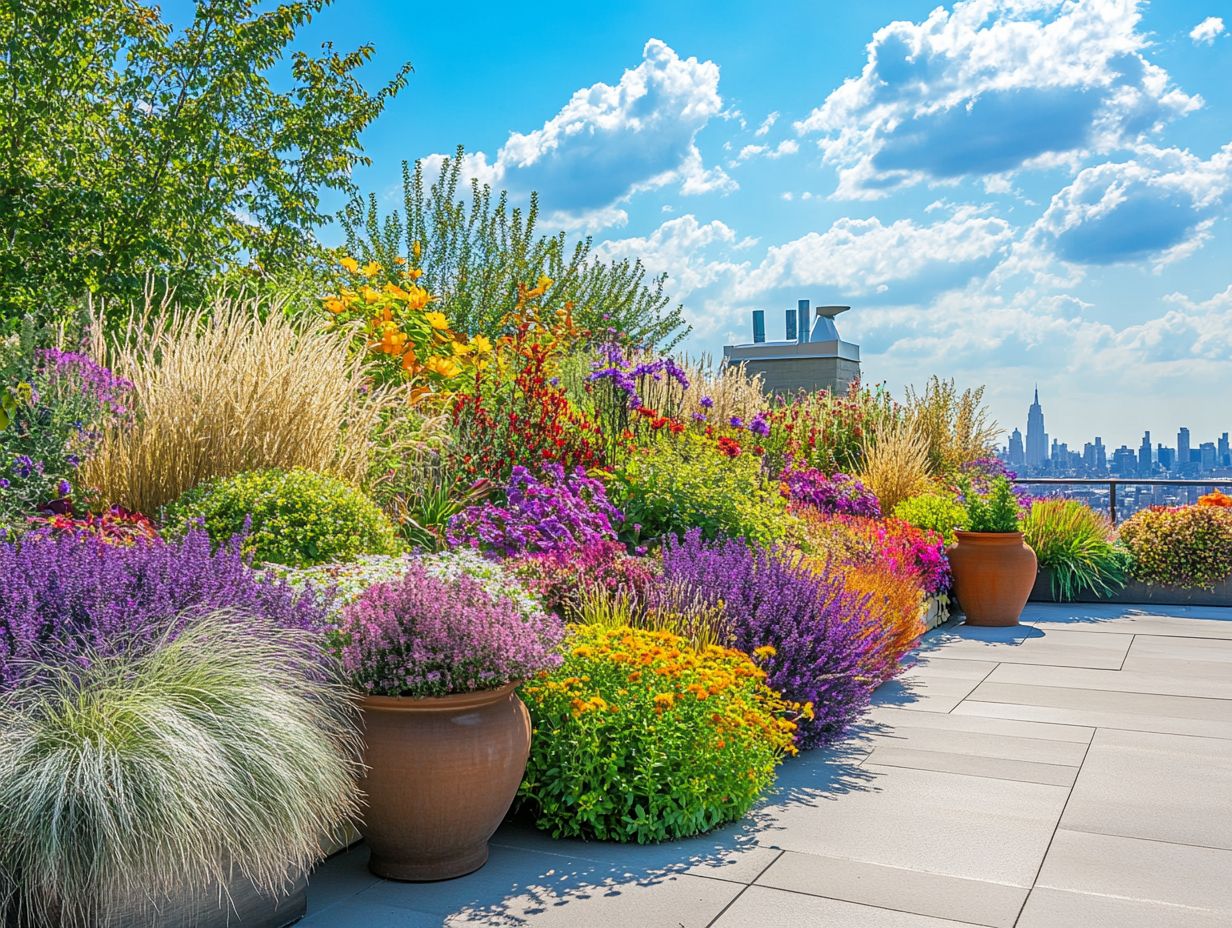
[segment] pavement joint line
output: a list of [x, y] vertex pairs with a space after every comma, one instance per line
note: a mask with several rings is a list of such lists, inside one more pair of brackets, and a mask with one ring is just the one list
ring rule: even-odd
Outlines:
[[1093, 743], [1101, 728], [1096, 727], [1091, 740], [1086, 746], [1083, 757], [1073, 781], [1068, 788], [1066, 798], [1058, 817], [1055, 825], [1030, 886], [1013, 924], [1017, 927], [1032, 893], [1036, 887], [1045, 862], [1065, 814]]
[[[1143, 734], [1153, 734], [1189, 738], [1198, 738], [1217, 741], [1232, 741], [1232, 736], [1225, 736], [1169, 731], [1161, 731], [1151, 728], [1131, 728], [1120, 725], [1104, 724], [1096, 726], [1078, 723], [1047, 721], [1040, 724], [1065, 725], [1075, 727], [1103, 729], [1113, 731], [1124, 731]], [[1021, 708], [1051, 708], [1022, 703], [1003, 703], [980, 700], [971, 700], [970, 705], [1013, 706]], [[979, 718], [993, 718], [1008, 721], [1039, 721], [1032, 719], [1015, 719], [998, 716], [973, 716]], [[1169, 718], [1181, 721], [1203, 721], [1171, 716], [1158, 716], [1158, 718]]]
[[752, 881], [743, 885], [739, 892], [722, 908], [710, 922], [708, 922], [706, 928], [712, 928], [748, 889], [772, 866], [780, 859], [785, 852], [785, 849], [778, 849], [778, 852], [772, 860], [756, 874]]
[[1136, 639], [1137, 635], [1131, 635], [1130, 641], [1122, 657], [1120, 665], [1117, 669], [1118, 672], [1124, 670], [1125, 663]]
[[[1101, 831], [1094, 831], [1087, 828], [1075, 828], [1066, 826], [1063, 830], [1074, 833], [1105, 837], [1120, 838], [1128, 840], [1147, 842], [1175, 847], [1187, 847], [1197, 849], [1203, 849], [1232, 854], [1232, 848], [1221, 846], [1167, 840], [1113, 832]], [[1082, 892], [1082, 890], [1071, 890], [1077, 892]]]
[[[1029, 683], [990, 681], [993, 683], [1008, 686], [1017, 686], [1044, 689], [1057, 689], [1130, 695], [1152, 696], [1162, 698], [1190, 699], [1232, 703], [1232, 697], [1218, 697], [1170, 693], [1158, 693], [1133, 690], [1109, 689], [1098, 687], [1081, 687], [1058, 684]], [[1103, 670], [1112, 673], [1119, 673], [1119, 671], [1106, 668], [1060, 667], [1053, 665], [1044, 665], [1054, 669]], [[974, 702], [995, 702], [994, 700], [978, 699]], [[1030, 703], [1008, 703], [1016, 705], [1035, 705]], [[1163, 716], [1170, 718], [1187, 718], [1183, 716]]]
[[953, 710], [967, 700], [971, 695], [1002, 663], [998, 661], [975, 684], [944, 714], [948, 715], [953, 713]]

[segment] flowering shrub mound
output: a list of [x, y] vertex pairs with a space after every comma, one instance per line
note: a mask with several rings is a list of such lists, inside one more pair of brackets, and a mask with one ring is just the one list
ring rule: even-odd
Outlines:
[[934, 595], [950, 588], [951, 576], [943, 538], [939, 533], [919, 529], [901, 520], [892, 518], [877, 520], [843, 515], [823, 516], [813, 514], [802, 519], [803, 540], [802, 547], [814, 558], [824, 561], [828, 559], [844, 564], [865, 566], [915, 582], [925, 595]]
[[1197, 501], [1197, 505], [1201, 506], [1223, 508], [1232, 508], [1232, 497], [1217, 489], [1200, 497]]
[[563, 665], [523, 686], [521, 691], [536, 731], [526, 772], [519, 794], [521, 803], [551, 835], [644, 843], [688, 837], [741, 817], [773, 781], [776, 766], [784, 755], [795, 752], [792, 740], [796, 716], [807, 718], [811, 709], [786, 702], [765, 683], [765, 673], [744, 653], [714, 646], [695, 650], [673, 634], [625, 628], [605, 629], [583, 626], [570, 632]]
[[319, 629], [324, 623], [325, 607], [315, 597], [299, 595], [283, 582], [260, 576], [246, 565], [235, 542], [213, 550], [205, 533], [195, 529], [178, 543], [145, 542], [128, 547], [107, 544], [96, 538], [73, 536], [47, 538], [32, 536], [16, 544], [0, 544], [0, 572], [6, 580], [0, 587], [0, 690], [11, 688], [46, 669], [80, 664], [86, 651], [104, 657], [141, 648], [186, 625], [192, 619], [226, 607], [290, 628]]
[[560, 464], [545, 465], [546, 479], [538, 479], [522, 466], [514, 467], [503, 505], [488, 501], [468, 508], [451, 519], [447, 536], [451, 545], [467, 544], [505, 555], [545, 552], [569, 552], [616, 536], [614, 527], [624, 516], [608, 500], [606, 490], [601, 482], [587, 476], [580, 467], [568, 474]]
[[488, 592], [478, 580], [462, 574], [451, 579], [435, 575], [422, 563], [414, 563], [400, 579], [370, 587], [342, 612], [342, 666], [360, 689], [376, 695], [422, 697], [447, 695], [495, 688], [527, 678], [560, 662], [555, 650], [563, 635], [561, 620], [540, 611], [526, 617], [512, 599]]
[[713, 603], [722, 602], [735, 637], [735, 646], [748, 653], [769, 645], [774, 651], [765, 662], [769, 685], [793, 701], [813, 704], [815, 717], [801, 722], [797, 742], [805, 749], [834, 740], [865, 705], [876, 681], [865, 672], [881, 648], [884, 630], [865, 605], [863, 597], [846, 589], [838, 575], [813, 572], [796, 556], [782, 549], [761, 549], [736, 540], [707, 543], [698, 530], [692, 530], [681, 541], [669, 540], [663, 549], [664, 579], [684, 583]]
[[614, 494], [625, 515], [627, 530], [638, 536], [627, 540], [654, 539], [681, 535], [697, 527], [707, 539], [743, 537], [758, 543], [772, 543], [784, 537], [787, 522], [786, 501], [763, 480], [760, 458], [726, 435], [714, 443], [700, 436], [687, 433], [672, 441], [665, 441], [644, 452], [632, 456], [616, 476]]
[[966, 507], [951, 495], [931, 492], [911, 497], [902, 501], [895, 506], [893, 513], [894, 517], [917, 528], [939, 533], [947, 545], [955, 543], [955, 530], [965, 530], [969, 523]]
[[812, 508], [824, 514], [839, 513], [877, 518], [881, 515], [880, 506], [877, 497], [858, 480], [844, 473], [836, 473], [828, 477], [820, 470], [810, 467], [793, 467], [783, 471], [780, 477], [782, 494], [795, 506]]
[[244, 551], [260, 563], [270, 562], [298, 567], [353, 557], [363, 553], [391, 554], [400, 549], [395, 528], [379, 507], [359, 491], [338, 479], [311, 471], [270, 469], [244, 473], [206, 483], [184, 494], [167, 510], [164, 521], [167, 532], [175, 533], [198, 519], [215, 542], [243, 534]]
[[1120, 526], [1119, 538], [1129, 549], [1132, 558], [1131, 575], [1134, 579], [1151, 584], [1188, 587], [1212, 588], [1232, 576], [1232, 509], [1216, 506], [1191, 506], [1178, 508], [1154, 507], [1137, 513]]
[[641, 598], [654, 579], [653, 562], [646, 558], [630, 556], [622, 543], [615, 541], [595, 541], [577, 549], [528, 554], [505, 562], [505, 566], [541, 599], [546, 608], [563, 615], [577, 607], [579, 598], [584, 591], [597, 590]]
[[867, 610], [884, 632], [873, 640], [877, 646], [869, 648], [865, 672], [879, 683], [889, 680], [899, 672], [904, 658], [916, 645], [925, 628], [923, 619], [924, 603], [922, 590], [913, 578], [864, 565], [857, 565], [839, 569], [843, 586], [864, 597]]

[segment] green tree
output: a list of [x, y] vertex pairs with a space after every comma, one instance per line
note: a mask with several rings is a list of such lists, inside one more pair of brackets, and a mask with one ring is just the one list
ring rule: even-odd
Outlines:
[[269, 7], [258, 0], [197, 0], [191, 23], [179, 30], [163, 20], [158, 7], [135, 0], [0, 0], [0, 319], [10, 329], [22, 312], [53, 313], [89, 292], [122, 305], [138, 295], [151, 274], [190, 298], [221, 274], [250, 263], [261, 273], [279, 273], [321, 259], [312, 231], [326, 220], [322, 198], [331, 191], [354, 196], [352, 170], [366, 161], [360, 143], [361, 132], [405, 84], [409, 64], [373, 94], [364, 89], [355, 74], [374, 52], [370, 44], [342, 54], [326, 43], [318, 55], [296, 50], [278, 72], [296, 33], [331, 0], [306, 0]]
[[507, 193], [471, 180], [469, 202], [461, 192], [464, 150], [460, 145], [454, 156], [445, 158], [437, 177], [427, 186], [423, 161], [403, 165], [404, 209], [382, 217], [375, 195], [353, 198], [341, 216], [349, 254], [363, 262], [374, 260], [389, 268], [396, 257], [408, 255], [417, 243], [421, 250], [418, 265], [424, 274], [418, 283], [429, 290], [454, 327], [467, 332], [492, 332], [516, 300], [518, 283], [533, 285], [542, 274], [553, 280], [543, 304], [553, 311], [571, 301], [579, 325], [591, 329], [616, 328], [635, 341], [666, 349], [678, 343], [689, 331], [680, 306], [673, 306], [664, 289], [667, 274], [651, 276], [639, 260], [601, 261], [593, 255], [590, 238], [570, 243], [565, 233], [541, 234], [536, 228], [539, 216], [537, 195], [532, 193], [526, 210], [510, 206]]

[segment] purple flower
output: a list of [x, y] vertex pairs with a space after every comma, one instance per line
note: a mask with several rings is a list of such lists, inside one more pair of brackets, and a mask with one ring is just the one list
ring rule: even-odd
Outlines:
[[511, 598], [489, 594], [478, 581], [465, 575], [449, 580], [429, 574], [422, 564], [413, 564], [401, 579], [372, 586], [343, 611], [342, 628], [346, 640], [341, 653], [343, 667], [359, 687], [370, 693], [393, 696], [436, 696], [492, 689], [524, 679], [561, 663], [556, 650], [565, 633], [561, 620], [541, 612], [525, 618]]
[[700, 406], [705, 409], [709, 409], [713, 407], [715, 401], [709, 396], [702, 396], [699, 401]]
[[733, 416], [729, 419], [729, 423], [732, 428], [740, 429], [744, 427], [743, 420], [738, 416]]
[[760, 436], [765, 437], [769, 435], [771, 430], [769, 423], [766, 418], [764, 413], [758, 412], [750, 422], [748, 426], [749, 431]]
[[72, 484], [66, 479], [61, 479], [57, 485], [57, 491], [62, 498], [70, 495], [72, 491]]
[[698, 529], [691, 530], [681, 542], [669, 537], [663, 549], [663, 580], [685, 584], [711, 604], [722, 603], [735, 637], [735, 647], [750, 653], [756, 648], [770, 644], [777, 652], [767, 659], [768, 684], [790, 699], [814, 704], [815, 718], [801, 721], [797, 736], [801, 747], [815, 747], [834, 740], [865, 706], [876, 682], [863, 675], [868, 655], [877, 653], [885, 629], [867, 610], [864, 598], [845, 589], [838, 574], [814, 573], [800, 565], [798, 557], [783, 549], [760, 549], [737, 539], [706, 543]]
[[858, 480], [844, 473], [837, 473], [829, 477], [814, 467], [792, 467], [783, 471], [779, 478], [784, 489], [784, 494], [793, 505], [810, 507], [825, 514], [837, 513], [877, 518], [881, 515], [878, 498]]

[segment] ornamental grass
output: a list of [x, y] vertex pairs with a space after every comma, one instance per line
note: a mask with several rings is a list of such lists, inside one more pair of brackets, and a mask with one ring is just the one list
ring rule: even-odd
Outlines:
[[1048, 569], [1052, 573], [1051, 587], [1054, 598], [1067, 602], [1086, 590], [1103, 595], [1113, 592], [1125, 585], [1129, 563], [1128, 551], [1114, 543], [1114, 529], [1109, 519], [1078, 500], [1049, 499], [1034, 501], [1022, 524], [1025, 542], [1035, 551], [1040, 567]]
[[890, 513], [902, 501], [926, 491], [930, 486], [929, 440], [910, 419], [891, 419], [884, 422], [874, 437], [866, 433], [862, 446], [859, 480], [879, 499], [881, 512]]
[[353, 356], [345, 339], [321, 327], [303, 327], [286, 318], [279, 305], [220, 297], [196, 310], [149, 304], [113, 339], [96, 338], [95, 353], [107, 359], [115, 373], [132, 383], [133, 424], [108, 427], [97, 451], [85, 465], [83, 477], [108, 503], [151, 514], [205, 480], [271, 467], [310, 469], [361, 485], [369, 476], [375, 435], [387, 410], [405, 405], [405, 394], [392, 387], [371, 387], [364, 359]]
[[536, 731], [518, 801], [540, 827], [555, 836], [643, 843], [677, 839], [704, 832], [744, 816], [774, 779], [776, 767], [784, 756], [795, 752], [793, 737], [797, 720], [807, 721], [812, 709], [785, 700], [769, 686], [758, 660], [773, 659], [773, 648], [763, 648], [752, 658], [742, 652], [714, 646], [696, 649], [669, 632], [581, 625], [570, 630], [563, 665], [524, 685], [521, 691]]

